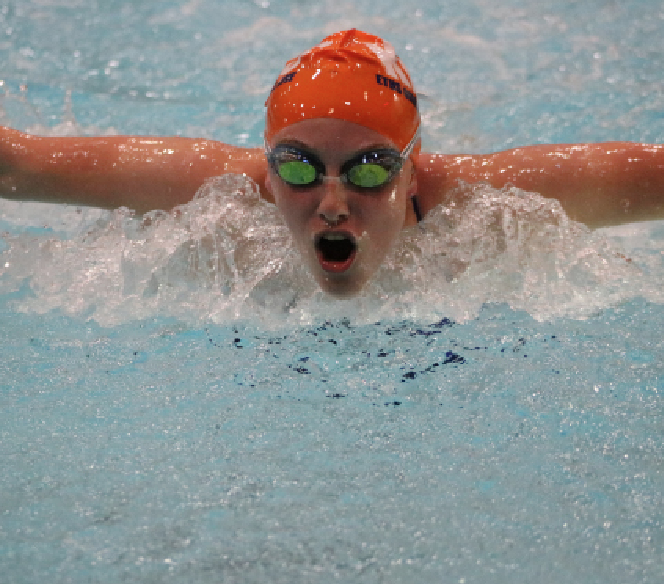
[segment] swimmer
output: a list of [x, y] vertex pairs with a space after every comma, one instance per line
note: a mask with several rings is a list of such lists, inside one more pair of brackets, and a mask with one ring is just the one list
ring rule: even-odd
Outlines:
[[402, 228], [413, 225], [438, 205], [462, 204], [464, 190], [458, 184], [484, 182], [498, 189], [510, 185], [559, 200], [570, 218], [594, 227], [637, 221], [664, 218], [664, 146], [622, 142], [570, 145], [534, 145], [486, 155], [451, 155], [420, 152], [421, 122], [412, 80], [389, 42], [354, 29], [332, 34], [315, 47], [288, 62], [269, 93], [266, 104], [265, 148], [240, 148], [213, 141], [178, 137], [166, 138], [129, 137], [67, 138], [36, 137], [3, 127], [0, 133], [0, 197], [112, 208], [126, 206], [140, 213], [155, 209], [170, 209], [191, 199], [207, 178], [230, 173], [244, 174], [258, 185], [262, 197], [277, 205], [305, 261], [321, 288], [339, 298], [357, 293], [380, 266]]

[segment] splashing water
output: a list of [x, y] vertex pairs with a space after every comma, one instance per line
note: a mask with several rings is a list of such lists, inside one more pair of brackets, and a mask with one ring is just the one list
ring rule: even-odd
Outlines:
[[231, 175], [208, 180], [192, 201], [169, 212], [155, 211], [139, 217], [126, 208], [106, 213], [68, 239], [25, 233], [8, 238], [8, 249], [1, 255], [3, 289], [16, 291], [25, 283], [31, 292], [16, 300], [18, 310], [41, 312], [55, 310], [92, 319], [107, 325], [158, 315], [171, 315], [193, 322], [205, 321], [224, 322], [256, 313], [263, 322], [310, 322], [324, 314], [368, 322], [396, 314], [409, 318], [435, 319], [442, 315], [460, 321], [474, 317], [485, 303], [505, 303], [543, 320], [560, 316], [583, 317], [633, 296], [635, 290], [653, 300], [662, 301], [656, 281], [607, 238], [568, 219], [557, 202], [513, 188], [497, 190], [484, 185], [461, 186], [457, 194], [461, 204], [436, 208], [420, 225], [405, 231], [385, 263], [360, 297], [347, 301], [334, 301], [319, 291], [291, 245], [291, 238], [276, 208], [259, 197], [257, 186], [243, 176]]

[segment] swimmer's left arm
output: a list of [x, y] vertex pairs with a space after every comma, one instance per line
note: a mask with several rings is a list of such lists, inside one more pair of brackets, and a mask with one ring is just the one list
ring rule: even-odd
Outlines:
[[455, 155], [421, 154], [418, 172], [419, 197], [424, 212], [443, 202], [454, 192], [459, 180], [470, 183], [485, 182], [498, 189], [510, 184], [522, 189], [539, 193], [546, 197], [557, 199], [571, 218], [593, 227], [598, 227], [638, 221], [664, 218], [664, 145], [656, 145], [625, 142], [569, 145], [534, 145], [487, 155]]

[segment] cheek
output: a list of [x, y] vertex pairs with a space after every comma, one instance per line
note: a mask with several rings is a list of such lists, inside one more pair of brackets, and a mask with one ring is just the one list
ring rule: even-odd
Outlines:
[[291, 210], [293, 207], [293, 203], [292, 198], [284, 191], [283, 186], [279, 184], [279, 181], [272, 181], [268, 180], [266, 184], [269, 184], [270, 192], [274, 199], [275, 204], [283, 216], [287, 219], [291, 214]]
[[394, 232], [400, 231], [403, 225], [405, 217], [405, 208], [403, 202], [398, 195], [399, 195], [398, 190], [394, 189], [390, 194], [383, 209], [380, 220], [386, 235], [393, 235]]
[[377, 201], [373, 201], [371, 205], [364, 210], [364, 217], [362, 239], [380, 256], [386, 254], [393, 245], [404, 226], [406, 217], [405, 202], [400, 195], [399, 190], [395, 188]]
[[406, 200], [405, 191], [402, 185], [397, 185], [391, 191], [388, 198], [388, 204], [387, 206], [390, 212], [390, 215], [397, 219], [405, 215], [405, 210]]
[[311, 201], [306, 197], [294, 195], [279, 188], [274, 188], [272, 192], [274, 196], [275, 203], [287, 226], [291, 231], [297, 240], [299, 234], [304, 234], [306, 223], [311, 214], [311, 210], [309, 208]]
[[400, 230], [403, 226], [406, 215], [406, 204], [409, 202], [401, 185], [395, 185], [380, 202], [379, 208], [374, 209], [373, 218], [384, 226], [385, 231]]

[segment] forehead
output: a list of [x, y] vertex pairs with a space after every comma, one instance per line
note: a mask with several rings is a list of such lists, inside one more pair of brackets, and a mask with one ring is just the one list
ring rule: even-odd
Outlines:
[[270, 146], [274, 148], [277, 144], [292, 142], [306, 146], [313, 151], [327, 157], [336, 157], [343, 158], [359, 151], [371, 148], [393, 148], [399, 150], [392, 140], [376, 131], [357, 124], [341, 120], [329, 118], [321, 118], [302, 121], [282, 129], [272, 138]]

